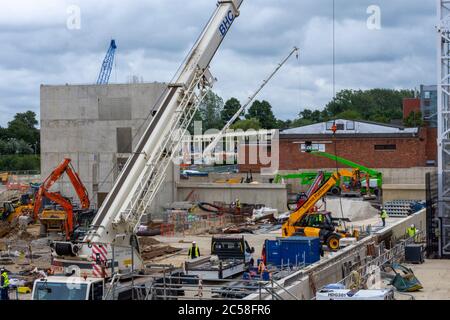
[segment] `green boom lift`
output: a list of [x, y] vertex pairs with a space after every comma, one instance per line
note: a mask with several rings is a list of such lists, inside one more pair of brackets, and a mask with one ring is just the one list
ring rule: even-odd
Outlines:
[[[363, 173], [368, 174], [370, 178], [370, 194], [381, 195], [382, 185], [382, 173], [373, 169], [364, 166], [353, 162], [344, 158], [331, 154], [325, 152], [317, 151], [311, 151], [310, 154], [317, 156], [324, 157], [329, 159], [333, 161], [336, 161], [349, 167], [359, 169]], [[317, 172], [298, 172], [300, 173], [277, 174], [274, 179], [274, 183], [279, 183], [283, 180], [295, 179], [299, 179], [301, 185], [311, 185], [317, 175]], [[334, 172], [324, 172], [324, 181], [328, 180]], [[367, 193], [366, 184], [363, 184], [361, 190], [362, 195]], [[334, 190], [338, 190], [340, 183], [338, 181]]]

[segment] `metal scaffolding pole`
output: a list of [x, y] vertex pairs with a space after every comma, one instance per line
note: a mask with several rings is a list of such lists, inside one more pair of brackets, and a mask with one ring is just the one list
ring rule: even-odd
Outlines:
[[441, 239], [439, 249], [440, 256], [450, 256], [450, 103], [450, 8], [450, 1], [446, 0], [437, 0], [437, 13], [438, 23], [437, 30], [438, 34], [437, 41], [437, 67], [438, 74], [437, 81], [438, 103], [437, 107], [438, 123], [438, 213], [441, 223]]

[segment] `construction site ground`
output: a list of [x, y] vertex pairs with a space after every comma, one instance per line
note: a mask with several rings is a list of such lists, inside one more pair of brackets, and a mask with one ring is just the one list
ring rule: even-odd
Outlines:
[[422, 264], [406, 264], [407, 267], [411, 268], [416, 276], [423, 285], [423, 289], [417, 292], [409, 293], [417, 300], [450, 300], [450, 260], [436, 260], [427, 260]]
[[[211, 238], [215, 235], [207, 234], [202, 234], [198, 235], [180, 235], [172, 237], [164, 236], [155, 236], [154, 238], [160, 242], [171, 247], [180, 248], [181, 250], [172, 254], [156, 258], [151, 262], [161, 264], [171, 264], [176, 267], [180, 267], [187, 257], [189, 247], [192, 245], [192, 241], [196, 241], [202, 255], [209, 255], [211, 252], [210, 248], [211, 244]], [[265, 238], [271, 240], [281, 236], [281, 229], [278, 229], [266, 232], [261, 229], [252, 234], [247, 233], [228, 235], [229, 236], [244, 236], [250, 246], [255, 248], [254, 258], [256, 259], [260, 258]], [[348, 227], [354, 227], [356, 228], [371, 225], [374, 230], [382, 228], [381, 221], [378, 217], [374, 217], [362, 220], [355, 222], [348, 223]], [[386, 221], [386, 227], [395, 222], [396, 222], [403, 218], [388, 218]]]

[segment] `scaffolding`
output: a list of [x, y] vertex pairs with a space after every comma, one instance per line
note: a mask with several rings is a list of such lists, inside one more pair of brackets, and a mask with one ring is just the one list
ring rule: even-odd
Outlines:
[[438, 114], [438, 210], [438, 215], [441, 225], [441, 240], [439, 244], [439, 257], [450, 256], [450, 1], [446, 0], [437, 0], [438, 20], [438, 24], [437, 28], [438, 34], [437, 40], [438, 54], [437, 58], [438, 72], [437, 82], [438, 100], [437, 112]]

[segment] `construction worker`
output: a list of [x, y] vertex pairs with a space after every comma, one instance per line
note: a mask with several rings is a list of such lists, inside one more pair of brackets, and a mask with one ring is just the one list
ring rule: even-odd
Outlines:
[[235, 202], [236, 210], [238, 214], [240, 214], [241, 208], [240, 200], [237, 198]]
[[388, 217], [387, 211], [382, 207], [379, 209], [381, 209], [380, 213], [380, 217], [382, 221], [382, 226], [385, 227], [386, 225], [385, 219]]
[[9, 279], [8, 274], [5, 268], [2, 267], [0, 270], [0, 276], [1, 280], [0, 287], [0, 300], [9, 300], [9, 293], [8, 295], [9, 289]]
[[188, 255], [191, 259], [194, 259], [200, 257], [200, 251], [197, 245], [196, 246], [196, 241], [193, 241], [192, 244], [193, 245], [189, 248]]
[[267, 270], [267, 269], [263, 260], [261, 258], [261, 260], [258, 266], [258, 273], [261, 274], [265, 271]]
[[410, 224], [412, 225], [408, 228], [407, 227], [407, 232], [408, 238], [413, 238], [415, 242], [416, 241], [417, 229], [414, 224]]

